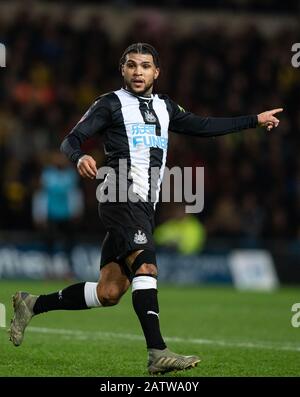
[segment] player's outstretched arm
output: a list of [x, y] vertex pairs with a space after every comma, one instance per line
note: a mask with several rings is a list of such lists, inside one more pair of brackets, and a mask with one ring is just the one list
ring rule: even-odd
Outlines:
[[282, 108], [273, 109], [259, 114], [255, 114], [233, 117], [205, 117], [199, 116], [190, 112], [187, 112], [173, 101], [169, 99], [168, 103], [170, 111], [170, 131], [182, 134], [203, 137], [207, 137], [218, 136], [243, 130], [252, 129], [258, 126], [266, 127], [269, 132], [273, 128], [278, 126], [279, 120], [274, 115], [282, 111]]
[[85, 178], [87, 177], [88, 178], [93, 179], [96, 177], [97, 173], [97, 169], [96, 162], [92, 156], [86, 155], [82, 155], [84, 156], [80, 157], [77, 163], [77, 169], [80, 175], [81, 176]]
[[274, 115], [283, 111], [283, 108], [278, 108], [267, 111], [266, 111], [257, 115], [258, 121], [258, 125], [264, 127], [266, 127], [267, 130], [270, 131], [275, 127], [275, 129], [278, 125], [280, 121]]

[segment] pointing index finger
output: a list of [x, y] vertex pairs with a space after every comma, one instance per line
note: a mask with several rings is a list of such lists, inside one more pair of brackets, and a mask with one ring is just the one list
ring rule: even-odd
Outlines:
[[272, 115], [283, 111], [283, 108], [278, 108], [271, 110], [271, 113]]

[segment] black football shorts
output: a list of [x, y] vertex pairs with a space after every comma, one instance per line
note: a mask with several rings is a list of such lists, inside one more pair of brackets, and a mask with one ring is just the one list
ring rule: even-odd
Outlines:
[[114, 203], [108, 202], [104, 203], [100, 203], [98, 208], [100, 218], [107, 232], [101, 248], [101, 263], [100, 268], [104, 267], [107, 263], [114, 261], [122, 265], [128, 276], [124, 259], [132, 252], [138, 250], [148, 250], [155, 251], [155, 244], [153, 239], [154, 221], [154, 210], [151, 203], [140, 202], [134, 203], [130, 202], [120, 203]]

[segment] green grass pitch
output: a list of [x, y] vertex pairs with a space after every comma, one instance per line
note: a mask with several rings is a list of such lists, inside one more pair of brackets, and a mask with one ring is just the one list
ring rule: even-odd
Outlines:
[[[197, 368], [168, 375], [173, 377], [248, 376], [300, 376], [300, 328], [293, 328], [291, 324], [292, 313], [291, 308], [293, 304], [300, 301], [299, 288], [282, 288], [272, 293], [254, 292], [240, 292], [230, 287], [203, 286], [193, 287], [182, 287], [166, 285], [160, 285], [159, 289], [161, 328], [169, 347], [176, 352], [184, 354], [199, 354], [202, 359]], [[131, 294], [128, 290], [118, 306], [113, 307], [80, 311], [59, 311], [46, 313], [33, 318], [26, 332], [23, 344], [18, 348], [9, 343], [6, 328], [0, 328], [0, 377], [11, 377], [19, 376], [92, 377], [132, 377], [147, 376], [147, 356], [142, 332], [131, 305]], [[24, 290], [36, 294], [54, 292], [72, 283], [48, 281], [8, 281], [0, 280], [0, 302], [6, 305], [6, 327], [8, 328], [12, 312], [11, 297], [16, 290]]]

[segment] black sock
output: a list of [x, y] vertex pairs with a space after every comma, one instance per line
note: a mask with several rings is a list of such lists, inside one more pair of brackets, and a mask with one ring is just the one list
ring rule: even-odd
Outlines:
[[33, 313], [38, 314], [53, 310], [79, 310], [88, 309], [85, 300], [84, 292], [84, 288], [85, 282], [81, 282], [70, 286], [64, 289], [54, 293], [46, 295], [40, 295], [37, 300], [33, 308]]
[[157, 295], [157, 290], [153, 288], [154, 289], [141, 289], [135, 290], [132, 294], [132, 300], [133, 306], [137, 315], [139, 319], [144, 333], [147, 345], [147, 348], [163, 349], [167, 347], [166, 346], [160, 332], [159, 319], [158, 315], [159, 313], [159, 309]]

